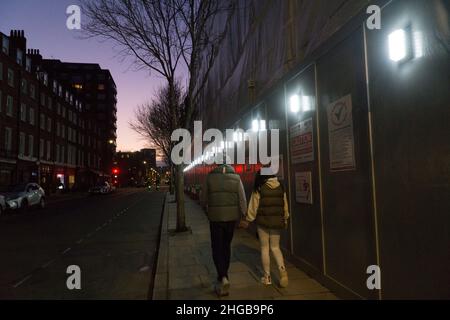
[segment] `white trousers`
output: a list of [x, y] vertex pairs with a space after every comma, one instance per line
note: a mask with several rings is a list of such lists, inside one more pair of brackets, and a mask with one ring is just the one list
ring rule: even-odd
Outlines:
[[280, 230], [274, 229], [269, 229], [264, 227], [258, 226], [257, 230], [261, 247], [261, 256], [263, 269], [266, 275], [270, 275], [270, 253], [271, 251], [274, 258], [279, 269], [283, 269], [285, 268], [283, 255], [280, 249], [279, 242], [280, 244]]

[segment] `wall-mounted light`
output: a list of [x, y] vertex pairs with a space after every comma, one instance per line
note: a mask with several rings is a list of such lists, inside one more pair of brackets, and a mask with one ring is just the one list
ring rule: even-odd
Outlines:
[[255, 118], [252, 122], [252, 131], [257, 132], [259, 131], [259, 121], [256, 119]]
[[[417, 44], [413, 44], [413, 37], [410, 25], [406, 28], [402, 29], [398, 29], [390, 33], [388, 37], [389, 57], [392, 61], [397, 62], [403, 62], [412, 59], [414, 56], [418, 57], [423, 54], [417, 51], [423, 50], [421, 48], [419, 49]], [[416, 40], [414, 41], [420, 42], [420, 40]], [[413, 48], [415, 52], [413, 53]]]
[[291, 112], [296, 113], [300, 111], [300, 99], [298, 95], [296, 94], [295, 94], [291, 96], [289, 100], [290, 110]]
[[256, 132], [261, 131], [265, 131], [266, 129], [266, 121], [264, 120], [258, 120], [256, 119], [252, 121], [252, 131]]
[[312, 100], [310, 96], [302, 96], [302, 111], [304, 112], [312, 110]]
[[311, 111], [313, 108], [312, 102], [313, 100], [311, 96], [293, 94], [290, 98], [289, 104], [290, 106], [290, 111], [294, 113]]
[[259, 131], [265, 131], [266, 129], [266, 121], [264, 120], [260, 120], [259, 123]]
[[413, 32], [413, 42], [414, 52], [414, 56], [416, 59], [424, 56], [424, 44], [423, 33], [420, 31], [417, 31]]

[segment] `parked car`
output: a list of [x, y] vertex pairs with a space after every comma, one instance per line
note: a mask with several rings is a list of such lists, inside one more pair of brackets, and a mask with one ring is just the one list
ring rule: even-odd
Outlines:
[[114, 191], [115, 189], [116, 188], [109, 183], [110, 182], [104, 181], [90, 188], [88, 192], [91, 194], [108, 194]]
[[6, 201], [4, 196], [2, 195], [0, 195], [0, 216], [4, 214], [5, 213], [7, 208], [6, 205]]
[[45, 192], [42, 187], [35, 183], [23, 183], [9, 186], [2, 195], [5, 199], [8, 208], [15, 210], [19, 210], [26, 211], [30, 207], [36, 206], [42, 209], [45, 207]]

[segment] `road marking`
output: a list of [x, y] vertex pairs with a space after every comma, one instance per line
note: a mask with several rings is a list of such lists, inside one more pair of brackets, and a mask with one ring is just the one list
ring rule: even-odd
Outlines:
[[97, 232], [101, 230], [101, 227], [97, 227], [95, 231]]
[[82, 243], [84, 239], [82, 238], [80, 239], [75, 243], [79, 244]]
[[71, 250], [70, 246], [69, 248], [66, 249], [61, 253], [64, 254]]
[[107, 225], [106, 221], [102, 226], [102, 227], [106, 227]]
[[12, 286], [15, 288], [16, 288], [32, 277], [32, 275], [28, 275], [20, 281], [14, 285]]
[[86, 237], [89, 238], [92, 236], [92, 233], [89, 233], [89, 235], [88, 233]]
[[42, 265], [42, 268], [45, 268], [52, 264], [55, 260], [53, 260], [55, 259], [51, 260]]

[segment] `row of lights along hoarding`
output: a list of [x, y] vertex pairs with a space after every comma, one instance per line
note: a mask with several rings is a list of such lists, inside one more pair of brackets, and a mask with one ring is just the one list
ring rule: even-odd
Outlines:
[[[417, 31], [412, 32], [412, 27], [408, 26], [402, 29], [398, 29], [390, 33], [388, 37], [388, 55], [390, 60], [397, 63], [402, 63], [415, 58], [419, 58], [423, 56], [423, 32]], [[213, 142], [204, 154], [192, 161], [183, 171], [187, 172], [196, 166], [205, 163], [211, 163], [211, 159], [219, 158], [225, 149], [225, 145], [228, 148], [233, 148], [235, 143], [240, 143], [248, 140], [248, 134], [242, 130], [238, 129], [233, 133], [233, 141], [220, 141], [220, 143]], [[314, 97], [295, 93], [289, 97], [289, 108], [292, 113], [306, 112], [312, 111], [314, 107]], [[266, 121], [261, 119], [253, 119], [251, 125], [251, 131], [256, 132], [266, 131]]]

